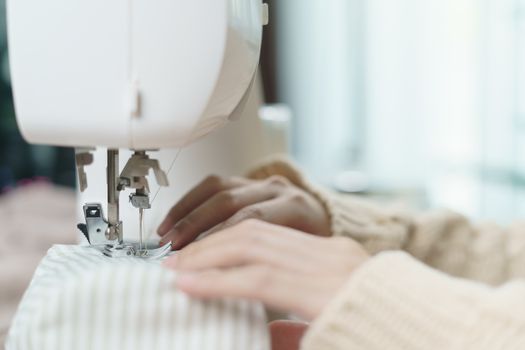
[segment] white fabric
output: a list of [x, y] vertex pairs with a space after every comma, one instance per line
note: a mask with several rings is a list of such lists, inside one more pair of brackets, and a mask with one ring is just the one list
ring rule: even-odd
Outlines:
[[158, 261], [146, 261], [130, 258], [108, 259], [95, 249], [81, 246], [54, 246], [48, 253], [36, 271], [32, 281], [23, 298], [9, 334], [6, 346], [7, 350], [30, 349], [46, 350], [71, 349], [104, 349], [237, 350], [266, 350], [270, 348], [264, 309], [261, 305], [245, 301], [227, 300], [208, 302], [192, 299], [174, 288], [174, 273], [161, 267]]

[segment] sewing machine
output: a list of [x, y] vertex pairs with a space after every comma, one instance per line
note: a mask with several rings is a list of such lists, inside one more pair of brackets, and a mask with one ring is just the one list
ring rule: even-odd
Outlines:
[[[262, 40], [262, 26], [268, 22], [268, 8], [261, 0], [161, 0], [154, 2], [131, 0], [123, 1], [88, 0], [77, 1], [55, 0], [44, 1], [8, 0], [7, 7], [11, 74], [18, 125], [26, 140], [32, 143], [75, 147], [80, 190], [84, 191], [88, 185], [85, 167], [93, 163], [93, 150], [97, 147], [107, 147], [107, 219], [101, 203], [87, 203], [83, 206], [85, 222], [79, 224], [79, 228], [93, 247], [100, 249], [108, 256], [135, 256], [143, 258], [158, 258], [168, 253], [172, 246], [145, 246], [142, 241], [130, 242], [124, 238], [125, 227], [119, 214], [121, 192], [129, 192], [129, 202], [142, 215], [151, 205], [149, 178], [151, 172], [159, 186], [169, 186], [167, 175], [153, 155], [157, 149], [183, 147], [240, 116], [255, 79]], [[119, 149], [132, 149], [133, 153], [121, 171], [119, 167]]]

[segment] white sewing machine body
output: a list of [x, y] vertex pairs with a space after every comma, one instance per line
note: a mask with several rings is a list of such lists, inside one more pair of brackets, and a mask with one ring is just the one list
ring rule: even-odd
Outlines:
[[223, 125], [240, 109], [254, 79], [258, 64], [266, 9], [260, 0], [163, 0], [149, 1], [127, 0], [48, 0], [44, 1], [24, 0], [7, 0], [8, 32], [12, 81], [17, 119], [24, 137], [32, 143], [68, 146], [150, 149], [179, 147]]
[[[7, 5], [9, 52], [15, 107], [19, 127], [26, 140], [32, 143], [75, 147], [80, 188], [83, 192], [89, 185], [84, 167], [93, 163], [92, 149], [96, 147], [107, 147], [107, 220], [99, 200], [83, 205], [85, 222], [78, 225], [88, 242], [110, 256], [158, 257], [171, 249], [170, 243], [156, 250], [143, 246], [143, 213], [152, 205], [148, 175], [153, 172], [159, 186], [168, 186], [168, 178], [158, 160], [149, 158], [148, 150], [182, 147], [220, 127], [241, 114], [254, 84], [259, 60], [262, 38], [262, 27], [268, 21], [268, 8], [261, 0], [156, 0], [152, 1], [124, 0], [107, 1], [103, 0], [8, 0]], [[140, 240], [138, 244], [123, 241], [124, 226], [120, 218], [120, 194], [127, 190], [135, 191], [128, 196], [132, 206], [139, 210], [140, 223]], [[133, 153], [120, 173], [119, 149], [132, 149]]]

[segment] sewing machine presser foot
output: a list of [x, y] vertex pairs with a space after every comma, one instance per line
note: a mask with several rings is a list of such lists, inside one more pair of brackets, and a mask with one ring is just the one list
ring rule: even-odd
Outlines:
[[113, 232], [122, 233], [122, 225], [121, 221], [111, 232], [109, 223], [104, 217], [102, 205], [98, 203], [90, 203], [85, 205], [83, 209], [86, 222], [77, 226], [84, 235], [91, 246], [101, 251], [106, 256], [114, 258], [123, 257], [133, 257], [150, 260], [159, 259], [169, 254], [171, 250], [171, 242], [167, 243], [162, 246], [154, 243], [148, 242], [142, 244], [138, 242], [128, 242], [123, 240], [119, 234], [113, 239], [111, 233]]

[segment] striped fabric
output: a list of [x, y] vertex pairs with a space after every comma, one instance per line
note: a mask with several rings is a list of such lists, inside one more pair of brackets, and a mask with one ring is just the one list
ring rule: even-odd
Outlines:
[[244, 301], [228, 300], [209, 302], [194, 300], [173, 288], [175, 274], [161, 267], [158, 261], [145, 261], [132, 258], [111, 259], [105, 257], [95, 249], [81, 246], [54, 246], [48, 253], [36, 271], [32, 281], [24, 296], [12, 325], [6, 345], [7, 350], [112, 349], [231, 350], [266, 350], [270, 349], [264, 309], [261, 305]]

